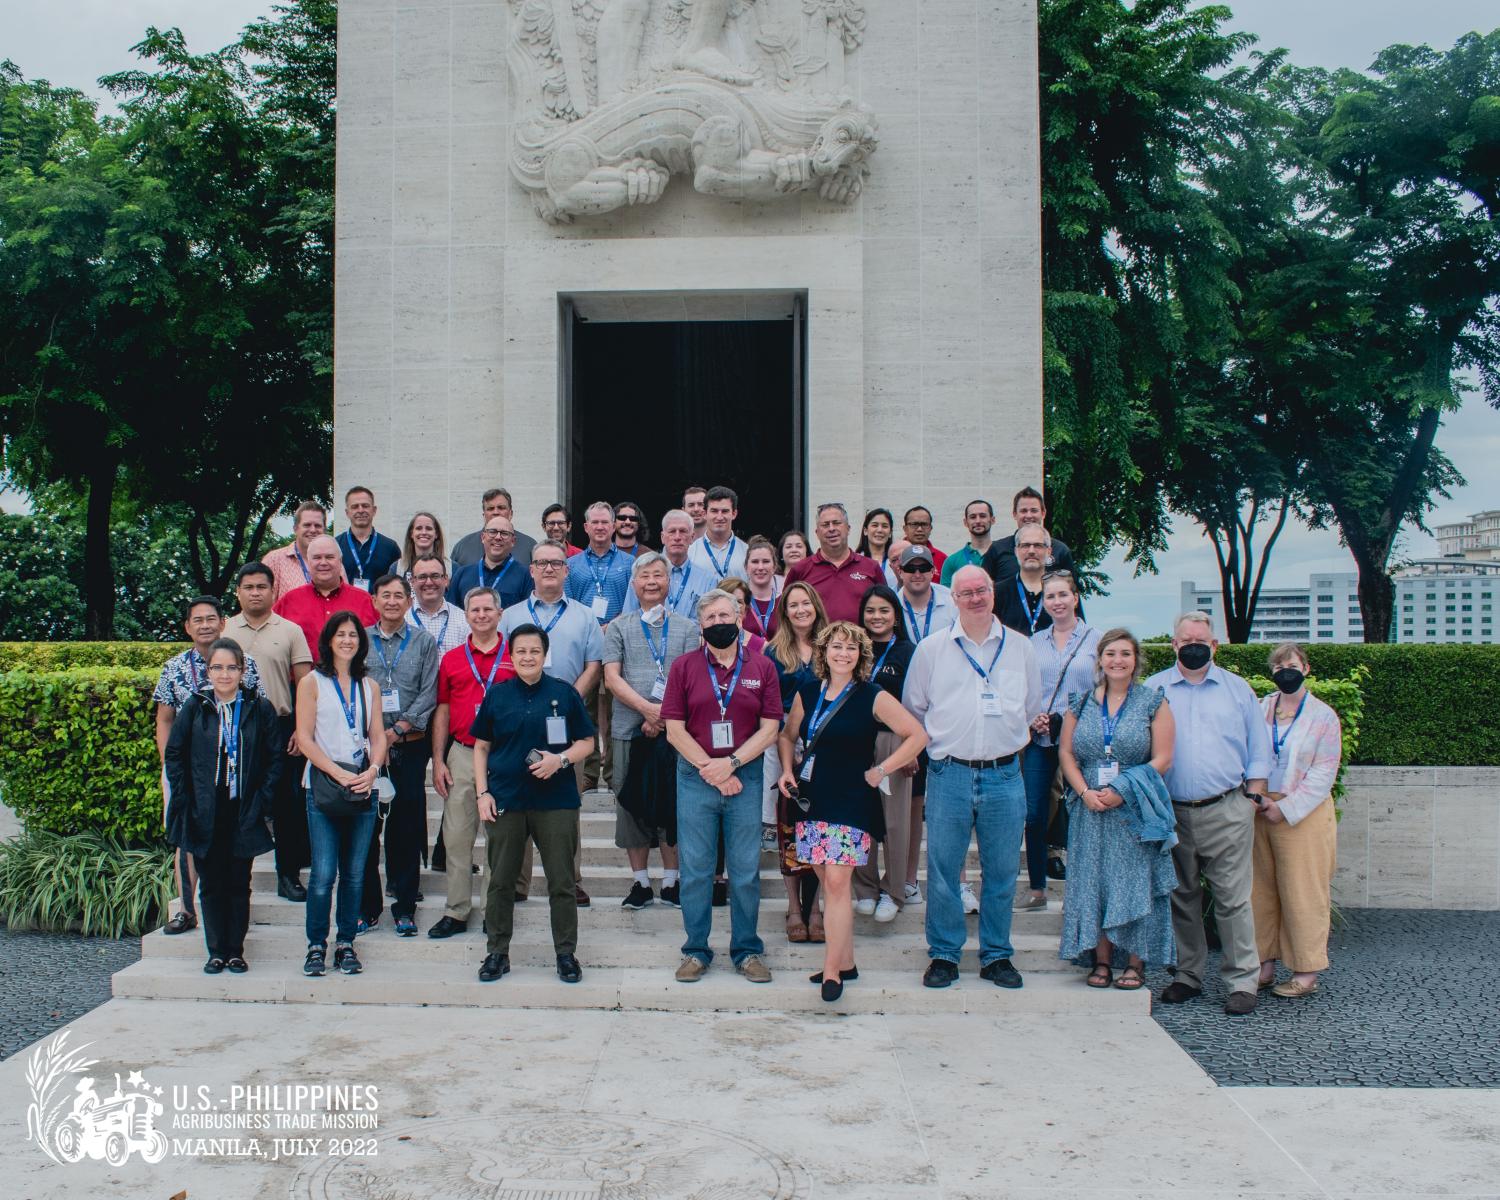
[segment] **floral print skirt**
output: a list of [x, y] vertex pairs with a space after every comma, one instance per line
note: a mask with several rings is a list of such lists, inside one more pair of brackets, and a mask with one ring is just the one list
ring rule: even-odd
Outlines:
[[871, 834], [849, 825], [817, 821], [800, 820], [795, 824], [797, 859], [803, 863], [818, 865], [865, 866], [869, 860], [873, 842]]

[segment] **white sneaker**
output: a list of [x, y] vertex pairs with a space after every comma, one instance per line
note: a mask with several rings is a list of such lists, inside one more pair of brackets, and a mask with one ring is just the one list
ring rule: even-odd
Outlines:
[[904, 900], [906, 905], [919, 905], [923, 904], [924, 900], [922, 892], [920, 888], [917, 884], [909, 883], [904, 886]]
[[874, 909], [874, 918], [876, 922], [885, 923], [894, 920], [899, 910], [891, 896], [882, 892]]
[[960, 897], [964, 914], [977, 914], [980, 910], [980, 904], [978, 898], [968, 883], [962, 883], [960, 890]]
[[870, 916], [876, 912], [877, 902], [872, 899], [858, 899], [854, 905], [854, 909], [857, 914], [864, 916]]

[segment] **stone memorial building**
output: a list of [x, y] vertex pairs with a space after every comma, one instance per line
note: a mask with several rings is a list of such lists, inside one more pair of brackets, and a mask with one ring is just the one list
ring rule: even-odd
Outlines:
[[774, 532], [806, 521], [816, 501], [842, 499], [856, 518], [867, 503], [932, 505], [941, 546], [961, 542], [961, 505], [981, 493], [999, 501], [1040, 476], [1041, 368], [1038, 99], [1035, 0], [341, 0], [339, 19], [335, 426], [335, 487], [361, 482], [377, 490], [383, 528], [397, 535], [414, 508], [434, 507], [453, 540], [477, 526], [481, 491], [502, 484], [515, 494], [517, 527], [535, 535], [546, 503], [632, 498], [655, 519], [688, 482], [733, 484], [742, 495], [740, 530]]

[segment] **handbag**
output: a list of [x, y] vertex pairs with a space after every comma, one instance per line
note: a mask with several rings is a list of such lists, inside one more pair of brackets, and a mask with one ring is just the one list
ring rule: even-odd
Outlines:
[[[329, 816], [357, 816], [370, 812], [375, 798], [375, 791], [373, 787], [367, 792], [359, 793], [339, 783], [331, 776], [313, 765], [310, 778], [313, 801], [318, 811]], [[341, 769], [353, 773], [360, 773], [366, 768], [362, 765], [335, 760], [335, 765]], [[361, 714], [365, 711], [365, 689], [361, 681], [358, 691], [358, 704]]]
[[811, 810], [811, 798], [805, 795], [805, 789], [812, 781], [800, 779], [800, 764], [806, 761], [813, 755], [816, 744], [834, 717], [847, 701], [855, 689], [850, 687], [843, 692], [828, 711], [817, 731], [803, 749], [799, 764], [799, 772], [796, 792], [792, 798], [804, 815]]

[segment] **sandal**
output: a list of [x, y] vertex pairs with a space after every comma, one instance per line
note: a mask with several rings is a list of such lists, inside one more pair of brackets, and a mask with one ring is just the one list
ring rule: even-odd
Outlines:
[[798, 914], [789, 911], [786, 920], [786, 933], [789, 943], [807, 943], [809, 939], [809, 929]]
[[1113, 979], [1112, 968], [1107, 964], [1097, 964], [1086, 979], [1087, 986], [1098, 989], [1109, 988]]
[[1144, 986], [1143, 966], [1130, 965], [1121, 972], [1119, 979], [1114, 982], [1114, 987], [1119, 990], [1125, 990], [1129, 991], [1138, 990]]
[[821, 944], [826, 943], [826, 938], [824, 926], [820, 912], [815, 911], [808, 929], [808, 943]]

